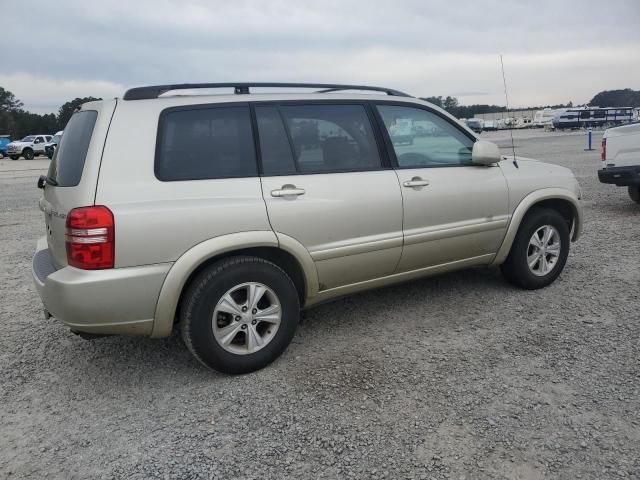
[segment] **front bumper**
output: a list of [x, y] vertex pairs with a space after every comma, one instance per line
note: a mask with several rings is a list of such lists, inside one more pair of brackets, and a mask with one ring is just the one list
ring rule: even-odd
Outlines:
[[623, 186], [636, 185], [640, 184], [640, 165], [636, 166], [622, 167], [611, 167], [598, 170], [598, 177], [600, 182], [603, 183], [614, 184], [618, 186]]
[[133, 335], [151, 335], [156, 306], [162, 285], [171, 265], [170, 263], [100, 270], [83, 270], [68, 266], [58, 269], [54, 266], [47, 245], [45, 236], [39, 242], [32, 264], [32, 274], [35, 286], [42, 300], [46, 311], [60, 320], [73, 331], [100, 334]]

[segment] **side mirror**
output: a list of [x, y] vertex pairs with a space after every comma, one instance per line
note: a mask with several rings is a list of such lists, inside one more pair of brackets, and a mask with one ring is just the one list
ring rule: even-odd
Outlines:
[[499, 162], [502, 158], [498, 146], [490, 141], [479, 140], [474, 143], [472, 151], [472, 163], [478, 165], [483, 165], [488, 166]]

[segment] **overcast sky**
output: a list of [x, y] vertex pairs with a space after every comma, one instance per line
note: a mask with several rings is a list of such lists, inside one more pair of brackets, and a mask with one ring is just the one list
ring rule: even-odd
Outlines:
[[2, 0], [2, 19], [0, 85], [23, 101], [27, 110], [42, 112], [56, 111], [63, 102], [79, 96], [120, 97], [128, 87], [162, 83], [240, 81], [282, 81], [356, 83], [387, 86], [418, 96], [453, 95], [463, 104], [480, 103], [505, 104], [499, 57], [503, 53], [511, 106], [515, 107], [569, 102], [584, 103], [600, 90], [630, 87], [640, 90], [640, 0], [510, 1], [397, 0], [388, 2], [335, 0], [312, 1], [96, 0]]

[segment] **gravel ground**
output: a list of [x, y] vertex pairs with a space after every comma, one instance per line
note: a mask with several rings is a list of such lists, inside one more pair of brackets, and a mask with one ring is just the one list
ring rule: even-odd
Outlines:
[[[539, 132], [515, 132], [518, 154], [569, 166], [583, 186], [586, 223], [583, 238], [573, 246], [565, 272], [551, 287], [528, 293], [508, 286], [495, 269], [476, 269], [361, 294], [308, 310], [293, 343], [281, 359], [260, 372], [235, 378], [212, 373], [191, 358], [177, 335], [163, 340], [112, 337], [90, 342], [71, 334], [56, 319], [42, 320], [41, 306], [30, 280], [30, 262], [36, 239], [44, 232], [34, 174], [4, 172], [0, 160], [0, 314], [3, 333], [0, 338], [0, 478], [221, 478], [455, 478], [640, 478], [640, 374], [639, 363], [640, 207], [629, 200], [625, 190], [597, 183], [598, 152], [585, 152], [585, 134], [546, 134]], [[506, 147], [509, 143], [504, 133], [485, 135]]]

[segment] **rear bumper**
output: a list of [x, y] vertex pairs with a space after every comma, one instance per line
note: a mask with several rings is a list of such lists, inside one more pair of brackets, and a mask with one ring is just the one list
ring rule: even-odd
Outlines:
[[635, 166], [623, 167], [611, 167], [598, 170], [598, 177], [600, 182], [603, 183], [614, 184], [618, 186], [627, 186], [640, 184], [640, 165]]
[[38, 242], [38, 247], [32, 263], [32, 274], [35, 286], [47, 311], [60, 320], [73, 331], [100, 334], [133, 335], [151, 335], [156, 305], [163, 282], [171, 266], [170, 263], [102, 270], [83, 270], [68, 266], [57, 270], [52, 261], [44, 237]]

